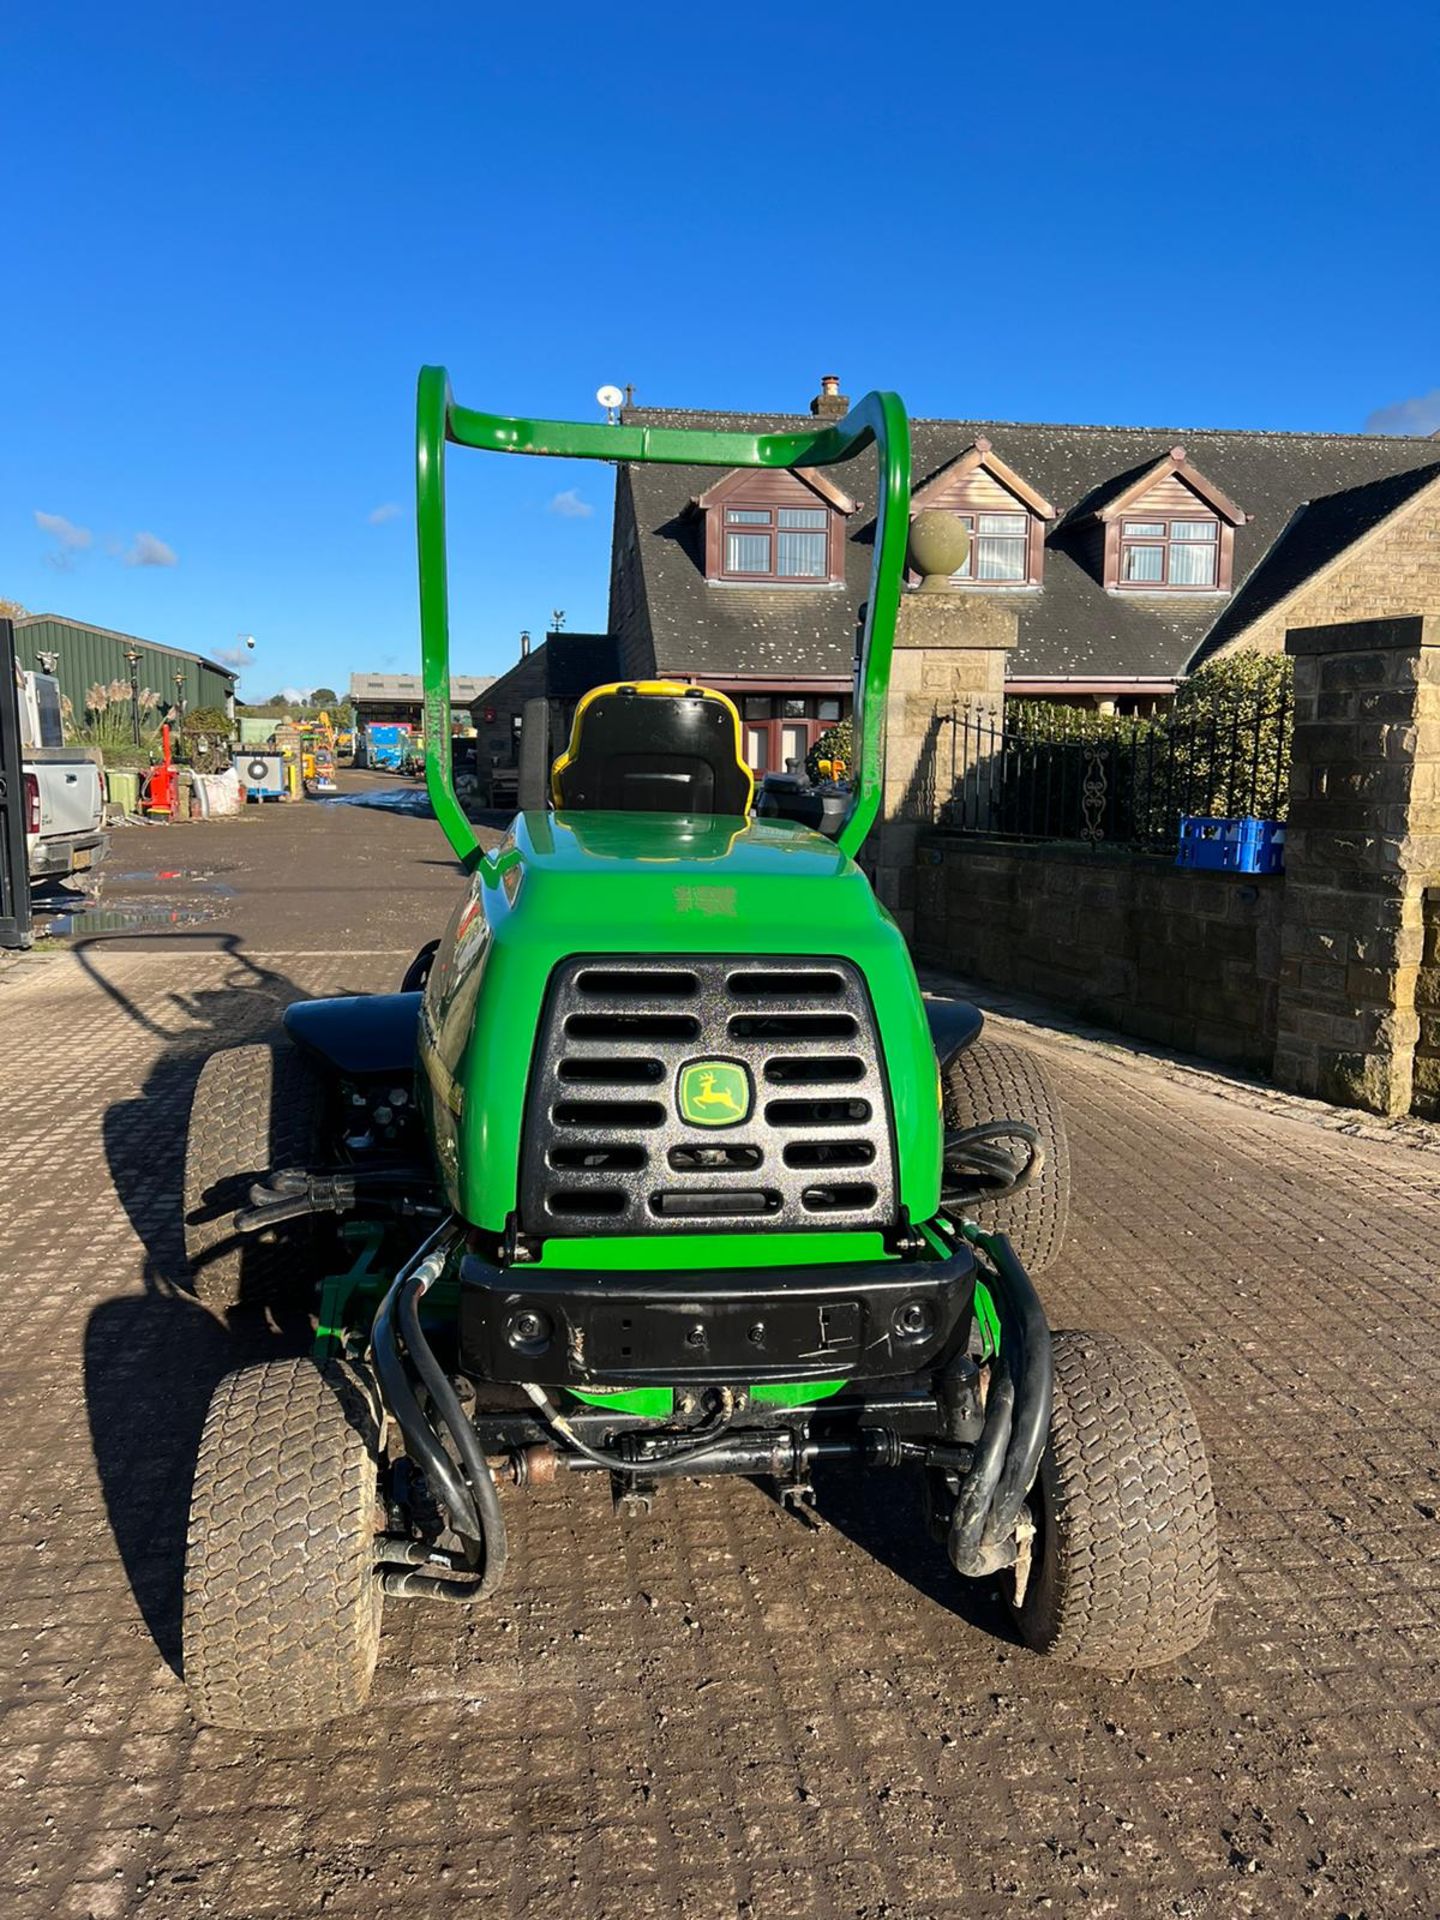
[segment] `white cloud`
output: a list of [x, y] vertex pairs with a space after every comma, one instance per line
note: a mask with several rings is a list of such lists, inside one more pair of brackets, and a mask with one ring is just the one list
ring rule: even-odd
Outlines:
[[395, 502], [385, 502], [372, 509], [367, 517], [368, 524], [375, 526], [381, 525], [400, 517], [403, 510], [400, 504]]
[[210, 657], [219, 665], [237, 670], [248, 664], [254, 663], [249, 649], [242, 645], [237, 647], [212, 650]]
[[175, 567], [178, 563], [178, 556], [167, 543], [150, 533], [142, 531], [137, 533], [131, 546], [124, 555], [124, 564], [133, 567]]
[[572, 488], [557, 493], [548, 504], [547, 511], [560, 517], [573, 518], [587, 518], [593, 515], [594, 507], [581, 498], [577, 489]]
[[93, 537], [91, 530], [74, 523], [64, 516], [35, 510], [34, 517], [37, 526], [56, 542], [56, 546], [46, 557], [48, 564], [60, 571], [69, 571], [76, 565], [79, 555], [92, 545]]
[[310, 699], [310, 693], [308, 689], [302, 689], [291, 686], [287, 686], [281, 689], [281, 697], [292, 704], [308, 704]]
[[1364, 431], [1369, 434], [1421, 436], [1434, 435], [1440, 428], [1440, 386], [1425, 394], [1412, 397], [1372, 412], [1365, 421]]

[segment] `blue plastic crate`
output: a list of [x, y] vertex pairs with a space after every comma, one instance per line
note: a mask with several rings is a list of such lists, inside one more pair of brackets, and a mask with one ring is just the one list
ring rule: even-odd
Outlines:
[[1183, 867], [1262, 874], [1283, 872], [1284, 865], [1285, 826], [1278, 822], [1249, 816], [1228, 818], [1182, 815], [1176, 865]]

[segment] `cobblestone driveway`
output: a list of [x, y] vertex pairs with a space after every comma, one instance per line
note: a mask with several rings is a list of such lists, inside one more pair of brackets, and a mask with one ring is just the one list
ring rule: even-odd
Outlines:
[[299, 936], [256, 903], [284, 833], [317, 873], [334, 873], [338, 827], [315, 811], [303, 823], [236, 831], [231, 920], [157, 945], [105, 945], [27, 960], [1, 975], [0, 1269], [4, 1275], [4, 1724], [0, 1910], [19, 1916], [547, 1915], [547, 1920], [999, 1914], [1433, 1916], [1440, 1907], [1440, 1286], [1440, 1155], [1326, 1131], [1040, 1035], [1072, 1120], [1078, 1197], [1070, 1246], [1045, 1288], [1056, 1323], [1131, 1328], [1170, 1355], [1187, 1379], [1211, 1447], [1224, 1537], [1223, 1599], [1213, 1642], [1175, 1669], [1123, 1684], [1053, 1668], [1014, 1647], [986, 1594], [959, 1591], [895, 1480], [821, 1488], [830, 1528], [811, 1534], [750, 1483], [667, 1487], [649, 1520], [620, 1524], [588, 1478], [513, 1505], [515, 1576], [489, 1613], [391, 1606], [371, 1713], [321, 1735], [251, 1739], [195, 1729], [177, 1676], [179, 1571], [191, 1461], [208, 1392], [230, 1356], [225, 1332], [181, 1293], [176, 1194], [188, 1091], [207, 1051], [266, 1030], [291, 996], [390, 986], [407, 949], [436, 928], [452, 881], [429, 823], [389, 821], [366, 841], [385, 914], [334, 888], [322, 931]]

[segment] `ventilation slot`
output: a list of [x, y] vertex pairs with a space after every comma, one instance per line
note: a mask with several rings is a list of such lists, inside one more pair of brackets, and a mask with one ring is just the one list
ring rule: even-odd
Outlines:
[[594, 1058], [572, 1057], [561, 1060], [557, 1070], [558, 1078], [563, 1081], [602, 1085], [635, 1085], [656, 1083], [664, 1077], [664, 1066], [659, 1060], [640, 1058]]
[[723, 1145], [685, 1145], [672, 1147], [668, 1154], [668, 1164], [673, 1171], [683, 1173], [705, 1173], [721, 1171], [753, 1170], [761, 1166], [763, 1155], [759, 1147], [727, 1144]]
[[863, 1123], [870, 1118], [871, 1108], [868, 1101], [860, 1099], [829, 1099], [817, 1098], [772, 1101], [766, 1106], [765, 1115], [767, 1122], [778, 1127], [817, 1127]]
[[729, 1033], [735, 1041], [786, 1041], [806, 1039], [854, 1039], [858, 1032], [858, 1024], [853, 1015], [843, 1013], [767, 1013], [733, 1016], [729, 1023]]
[[699, 982], [692, 972], [661, 970], [586, 969], [578, 975], [576, 988], [583, 995], [620, 999], [693, 997], [698, 992]]
[[652, 1195], [651, 1212], [662, 1218], [713, 1219], [757, 1217], [779, 1212], [782, 1198], [778, 1192], [762, 1189], [735, 1189], [724, 1191], [664, 1191]]
[[585, 1127], [600, 1130], [659, 1125], [665, 1120], [665, 1109], [658, 1102], [617, 1100], [613, 1101], [565, 1101], [557, 1103], [552, 1110], [552, 1119], [556, 1125], [568, 1127]]
[[856, 1056], [777, 1057], [766, 1062], [764, 1072], [766, 1080], [775, 1084], [837, 1084], [858, 1082], [866, 1077], [865, 1061]]
[[827, 971], [758, 971], [732, 972], [727, 983], [729, 990], [736, 998], [771, 997], [789, 1001], [805, 997], [837, 997], [844, 994], [844, 981], [839, 974]]
[[695, 1016], [645, 1012], [613, 1012], [601, 1014], [573, 1014], [565, 1021], [565, 1033], [571, 1038], [579, 1040], [633, 1041], [638, 1040], [692, 1040], [700, 1034], [700, 1022]]
[[798, 1141], [787, 1144], [783, 1151], [783, 1163], [790, 1167], [809, 1169], [858, 1167], [871, 1165], [876, 1157], [873, 1143], [865, 1140], [842, 1140], [838, 1141]]
[[548, 1164], [553, 1170], [595, 1172], [637, 1170], [646, 1164], [649, 1157], [645, 1147], [636, 1144], [603, 1145], [597, 1144], [553, 1146], [547, 1156]]
[[802, 1196], [802, 1205], [809, 1212], [842, 1212], [863, 1211], [874, 1205], [877, 1195], [875, 1187], [869, 1183], [832, 1183], [807, 1187]]
[[623, 1189], [601, 1189], [588, 1187], [582, 1190], [558, 1190], [547, 1195], [547, 1206], [550, 1213], [562, 1217], [602, 1215], [612, 1217], [622, 1214], [626, 1209], [629, 1200]]

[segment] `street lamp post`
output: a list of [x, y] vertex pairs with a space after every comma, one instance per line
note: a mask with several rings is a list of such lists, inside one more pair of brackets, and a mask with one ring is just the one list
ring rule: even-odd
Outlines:
[[129, 664], [130, 678], [132, 729], [134, 745], [138, 748], [141, 742], [138, 666], [141, 656], [140, 652], [132, 646], [125, 649], [124, 656]]
[[176, 706], [177, 720], [183, 724], [185, 709], [185, 675], [183, 670], [177, 669], [173, 676], [176, 689]]

